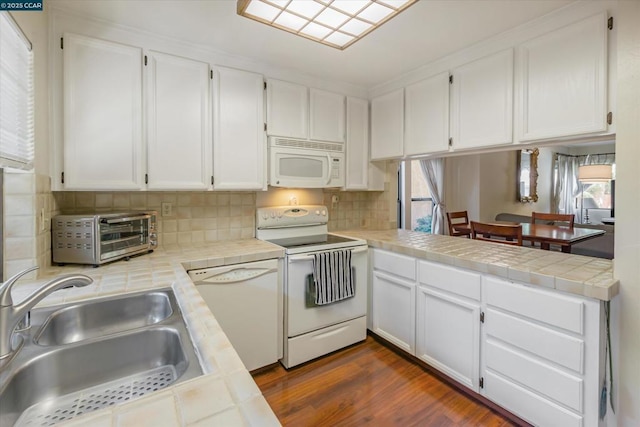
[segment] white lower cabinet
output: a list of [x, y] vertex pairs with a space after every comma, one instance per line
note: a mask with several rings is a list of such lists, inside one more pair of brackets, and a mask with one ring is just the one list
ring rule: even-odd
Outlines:
[[598, 411], [604, 364], [600, 334], [601, 316], [601, 302], [514, 283], [498, 278], [484, 276], [482, 286], [484, 321], [482, 332], [482, 358], [481, 375], [484, 387], [481, 394], [534, 425], [555, 426], [598, 426]]
[[412, 354], [461, 384], [480, 394], [533, 425], [552, 426], [598, 427], [601, 387], [604, 381], [605, 361], [603, 327], [603, 305], [601, 301], [512, 281], [447, 265], [421, 260], [374, 248], [372, 259], [372, 303], [370, 307], [371, 328], [374, 333]]
[[[479, 291], [476, 298], [465, 296], [464, 288], [479, 289], [480, 275], [466, 272], [459, 274], [459, 270], [433, 263], [421, 261], [418, 264], [418, 275], [419, 283], [417, 295], [416, 356], [457, 381], [477, 392], [479, 379], [480, 325], [480, 312]], [[444, 291], [437, 288], [449, 289]]]
[[415, 356], [415, 327], [416, 321], [415, 310], [416, 304], [415, 259], [405, 256], [378, 250], [373, 251], [374, 268], [372, 276], [372, 328], [373, 332], [411, 354]]

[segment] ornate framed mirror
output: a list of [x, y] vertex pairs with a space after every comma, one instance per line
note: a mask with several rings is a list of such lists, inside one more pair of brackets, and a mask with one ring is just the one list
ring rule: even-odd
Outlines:
[[531, 149], [522, 149], [517, 152], [517, 166], [516, 170], [517, 192], [517, 200], [523, 203], [537, 202], [538, 198], [537, 189], [537, 180], [538, 176], [537, 167], [539, 150], [536, 148]]

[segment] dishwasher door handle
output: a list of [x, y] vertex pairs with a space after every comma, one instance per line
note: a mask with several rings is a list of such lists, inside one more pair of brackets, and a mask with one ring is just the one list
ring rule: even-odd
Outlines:
[[[230, 270], [205, 279], [200, 279], [196, 277], [196, 284], [226, 284], [243, 282], [257, 278], [270, 273], [277, 273], [278, 269], [276, 268], [238, 268], [236, 269]], [[241, 273], [239, 274], [232, 274], [234, 273]]]

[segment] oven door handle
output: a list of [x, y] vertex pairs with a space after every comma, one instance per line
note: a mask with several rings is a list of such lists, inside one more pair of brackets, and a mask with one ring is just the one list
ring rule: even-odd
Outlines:
[[[294, 262], [305, 261], [313, 259], [313, 254], [316, 253], [331, 252], [337, 250], [342, 250], [340, 249], [332, 249], [324, 251], [318, 251], [311, 253], [295, 255], [291, 255], [286, 258], [290, 262]], [[351, 248], [352, 254], [356, 254], [368, 251], [368, 246], [363, 246], [365, 247], [360, 247], [352, 249]], [[344, 249], [349, 249], [348, 247]]]
[[136, 220], [149, 219], [151, 215], [147, 214], [142, 214], [144, 215], [140, 215], [127, 217], [114, 218], [114, 219], [101, 218], [100, 222], [102, 223], [109, 224], [115, 224], [124, 222], [128, 222]]

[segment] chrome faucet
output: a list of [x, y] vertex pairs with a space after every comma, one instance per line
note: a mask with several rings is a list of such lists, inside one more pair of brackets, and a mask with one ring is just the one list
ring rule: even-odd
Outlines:
[[11, 295], [11, 291], [16, 282], [23, 276], [39, 267], [32, 267], [16, 274], [0, 285], [0, 364], [8, 359], [19, 350], [22, 344], [17, 349], [13, 350], [12, 339], [14, 331], [20, 322], [28, 316], [31, 309], [39, 302], [48, 295], [56, 290], [73, 286], [82, 287], [90, 284], [94, 281], [90, 277], [80, 274], [70, 274], [57, 277], [43, 285], [26, 298], [20, 303], [14, 305]]

